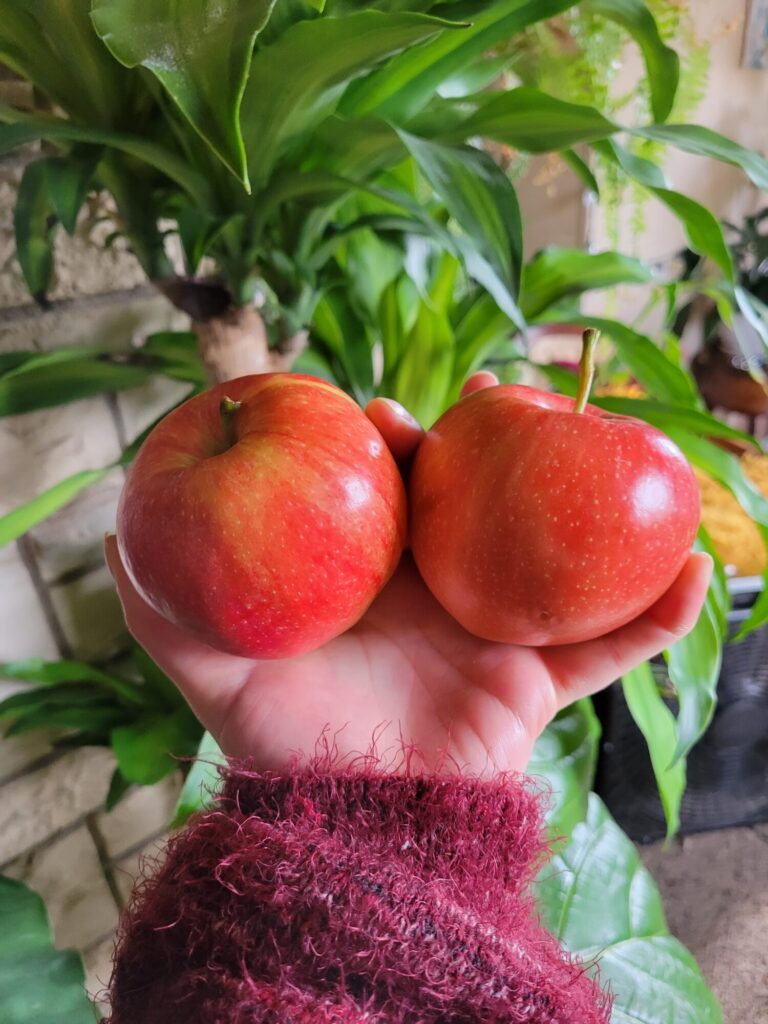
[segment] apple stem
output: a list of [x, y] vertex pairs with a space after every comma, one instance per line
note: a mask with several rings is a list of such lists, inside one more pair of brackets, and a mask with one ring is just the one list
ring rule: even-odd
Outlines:
[[237, 439], [234, 433], [234, 415], [243, 403], [225, 396], [220, 403], [219, 409], [224, 431], [225, 444], [228, 448], [233, 446]]
[[600, 335], [600, 331], [594, 328], [588, 328], [583, 333], [583, 343], [582, 352], [579, 364], [578, 386], [574, 409], [575, 413], [583, 413], [587, 403], [595, 372], [594, 359], [595, 351]]

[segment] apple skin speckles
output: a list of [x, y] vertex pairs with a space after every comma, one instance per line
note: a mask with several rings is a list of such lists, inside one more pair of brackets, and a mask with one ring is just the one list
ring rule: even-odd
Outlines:
[[472, 393], [447, 411], [428, 433], [414, 460], [409, 483], [411, 545], [418, 568], [436, 598], [467, 630], [486, 639], [526, 645], [550, 645], [579, 642], [605, 634], [645, 611], [670, 585], [682, 567], [696, 535], [700, 515], [698, 488], [689, 464], [671, 440], [647, 424], [631, 418], [605, 415], [593, 405], [576, 414], [573, 399], [517, 385], [501, 385]]

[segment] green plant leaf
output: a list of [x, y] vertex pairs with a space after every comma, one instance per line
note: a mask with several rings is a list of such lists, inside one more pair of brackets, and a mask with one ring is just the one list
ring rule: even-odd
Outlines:
[[718, 617], [713, 607], [713, 596], [710, 590], [695, 627], [688, 635], [675, 643], [665, 654], [669, 675], [677, 694], [679, 705], [677, 720], [677, 742], [672, 762], [673, 766], [687, 754], [703, 735], [710, 723], [717, 703], [717, 687], [722, 661], [722, 644], [723, 638]]
[[522, 262], [522, 225], [516, 193], [510, 181], [488, 154], [470, 147], [450, 147], [424, 140], [401, 130], [400, 136], [421, 170], [460, 227], [465, 231], [482, 257], [490, 263], [500, 280], [508, 286], [513, 298], [517, 296]]
[[655, 21], [647, 5], [641, 0], [583, 0], [582, 8], [619, 24], [630, 34], [640, 48], [646, 67], [651, 94], [651, 103], [654, 119], [664, 121], [672, 110], [679, 82], [680, 62], [677, 53], [665, 44], [661, 38]]
[[612, 287], [618, 284], [643, 284], [654, 280], [650, 269], [640, 260], [614, 252], [588, 253], [583, 250], [550, 246], [544, 249], [524, 266], [522, 278], [520, 304], [524, 316], [531, 321], [542, 315], [550, 307], [565, 297], [577, 295], [589, 290]]
[[131, 657], [146, 685], [147, 702], [168, 710], [173, 711], [186, 705], [179, 690], [171, 680], [159, 667], [139, 643], [134, 643], [131, 649]]
[[17, 507], [0, 517], [0, 548], [21, 536], [65, 505], [84, 489], [105, 478], [114, 467], [110, 465], [101, 469], [79, 471], [59, 482], [26, 503]]
[[499, 0], [473, 16], [470, 24], [450, 33], [446, 33], [424, 46], [411, 48], [384, 67], [368, 75], [347, 90], [340, 110], [349, 116], [358, 117], [374, 112], [404, 125], [425, 107], [435, 94], [440, 84], [479, 59], [498, 43], [505, 42], [531, 24], [554, 16], [576, 5], [574, 0]]
[[256, 37], [268, 19], [276, 0], [223, 0], [214, 5], [202, 0], [92, 0], [91, 15], [96, 30], [114, 57], [128, 68], [143, 66], [158, 78], [188, 120], [232, 172], [248, 187], [246, 155], [239, 120], [240, 106]]
[[706, 472], [730, 491], [741, 505], [744, 511], [756, 522], [768, 528], [768, 501], [757, 489], [750, 479], [744, 474], [738, 459], [728, 452], [703, 438], [674, 427], [669, 427], [667, 433], [678, 445], [691, 463]]
[[358, 402], [362, 405], [373, 396], [373, 375], [372, 348], [364, 325], [350, 307], [345, 290], [333, 289], [321, 297], [315, 307], [312, 319], [312, 331], [331, 351], [343, 368], [349, 387]]
[[618, 126], [592, 107], [563, 101], [530, 86], [521, 86], [512, 90], [487, 93], [480, 101], [477, 110], [459, 125], [456, 131], [463, 138], [478, 136], [492, 139], [528, 152], [539, 153], [565, 149], [578, 143], [604, 139], [617, 131]]
[[299, 22], [290, 27], [283, 36], [254, 55], [241, 107], [242, 131], [248, 153], [249, 175], [254, 188], [262, 188], [269, 178], [282, 151], [289, 141], [332, 113], [348, 81], [396, 54], [452, 26], [448, 22], [418, 14], [390, 14], [367, 10], [341, 18], [326, 18]]
[[121, 773], [129, 782], [145, 785], [154, 784], [178, 768], [178, 759], [193, 756], [200, 740], [203, 730], [190, 710], [184, 707], [170, 714], [146, 717], [131, 724], [114, 728], [111, 734], [111, 744]]
[[87, 663], [73, 660], [47, 661], [37, 658], [31, 658], [10, 662], [0, 663], [0, 677], [21, 681], [30, 682], [43, 687], [54, 687], [62, 684], [77, 683], [88, 683], [113, 693], [131, 703], [144, 703], [141, 691], [133, 684], [101, 670]]
[[633, 178], [646, 188], [677, 217], [683, 227], [690, 246], [694, 251], [712, 260], [730, 284], [735, 282], [735, 274], [732, 257], [724, 237], [720, 222], [708, 209], [689, 197], [666, 187], [661, 169], [651, 162], [633, 155], [612, 140], [608, 139], [592, 145], [596, 151], [622, 168], [626, 174]]
[[663, 700], [649, 664], [646, 661], [624, 675], [622, 685], [626, 702], [632, 717], [645, 738], [657, 786], [666, 817], [668, 839], [678, 833], [680, 825], [680, 807], [686, 783], [685, 761], [681, 758], [674, 762], [677, 745], [677, 734], [675, 717]]
[[208, 808], [212, 804], [221, 781], [219, 769], [226, 761], [222, 751], [211, 734], [205, 731], [200, 742], [194, 762], [186, 777], [169, 828], [176, 829], [183, 827], [192, 814]]
[[756, 187], [764, 191], [768, 191], [768, 161], [756, 151], [748, 149], [720, 134], [702, 126], [685, 124], [637, 126], [631, 129], [632, 134], [668, 144], [696, 155], [705, 156], [740, 167], [749, 177]]
[[38, 303], [44, 304], [53, 274], [53, 232], [56, 222], [53, 207], [47, 186], [44, 161], [34, 161], [26, 166], [19, 186], [14, 213], [14, 223], [17, 257], [30, 293]]
[[640, 860], [636, 847], [619, 828], [597, 796], [590, 795], [587, 819], [575, 826], [570, 843], [542, 870], [536, 885], [539, 910], [546, 926], [567, 949], [589, 962], [595, 958], [601, 984], [609, 984], [615, 999], [612, 1022], [621, 1024], [722, 1024], [722, 1015], [691, 954], [668, 933], [658, 889]]
[[53, 407], [95, 395], [140, 386], [158, 372], [150, 367], [112, 361], [106, 358], [90, 357], [75, 358], [65, 361], [50, 362], [41, 358], [37, 364], [28, 363], [15, 372], [0, 378], [0, 417]]
[[67, 233], [72, 235], [75, 230], [78, 214], [88, 194], [102, 151], [102, 147], [82, 145], [74, 147], [72, 153], [65, 157], [52, 157], [45, 159], [44, 163], [46, 184], [51, 203], [58, 218]]
[[182, 187], [192, 198], [203, 206], [211, 205], [211, 190], [205, 175], [191, 166], [185, 158], [157, 143], [137, 136], [95, 128], [85, 127], [63, 119], [43, 117], [0, 106], [0, 154], [9, 152], [23, 145], [42, 140], [54, 142], [80, 142], [109, 147], [128, 154], [155, 168]]
[[110, 730], [122, 724], [129, 716], [126, 710], [115, 705], [83, 705], [59, 706], [53, 703], [46, 704], [14, 713], [13, 720], [5, 732], [7, 737], [17, 736], [38, 729], [73, 730], [91, 735], [107, 736]]
[[448, 318], [443, 310], [433, 308], [431, 304], [422, 300], [415, 323], [406, 340], [394, 379], [393, 397], [407, 408], [424, 427], [429, 428], [445, 407], [451, 381], [454, 347], [454, 335]]
[[69, 113], [95, 126], [106, 126], [120, 122], [121, 118], [132, 111], [135, 82], [107, 53], [94, 31], [90, 20], [88, 3], [53, 0], [6, 0], [3, 6], [3, 18], [0, 27], [0, 54], [5, 49], [12, 67], [37, 84]]
[[80, 954], [72, 950], [54, 949], [48, 916], [42, 898], [19, 881], [0, 876], [0, 918], [4, 924], [0, 932], [0, 1019], [6, 1024], [93, 1024], [94, 1012], [85, 991], [85, 974]]
[[656, 188], [651, 190], [654, 195], [676, 215], [683, 225], [690, 245], [693, 250], [711, 259], [723, 273], [727, 280], [733, 282], [735, 275], [731, 254], [724, 237], [720, 221], [705, 207], [683, 194], [667, 189]]
[[667, 358], [652, 340], [621, 323], [607, 318], [570, 315], [565, 320], [569, 323], [599, 329], [604, 335], [612, 340], [624, 365], [648, 393], [654, 395], [660, 402], [696, 408], [702, 404], [690, 375]]
[[589, 793], [593, 784], [597, 760], [600, 725], [589, 698], [574, 703], [559, 713], [537, 740], [526, 770], [528, 776], [546, 781], [550, 791], [547, 812], [547, 823], [553, 837], [571, 836], [575, 826], [586, 817]]
[[599, 198], [600, 194], [600, 187], [597, 179], [586, 161], [574, 150], [567, 149], [560, 152], [563, 159], [580, 179], [587, 189], [594, 197]]
[[695, 409], [644, 399], [623, 398], [608, 396], [595, 396], [590, 402], [610, 412], [642, 419], [663, 431], [677, 427], [707, 437], [720, 437], [749, 444], [757, 448], [757, 443], [752, 436], [725, 423], [721, 420], [707, 413]]

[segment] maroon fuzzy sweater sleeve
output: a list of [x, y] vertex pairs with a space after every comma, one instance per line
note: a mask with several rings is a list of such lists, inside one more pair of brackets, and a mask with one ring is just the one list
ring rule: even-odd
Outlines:
[[518, 778], [488, 781], [376, 775], [372, 770], [341, 770], [317, 763], [278, 774], [253, 772], [230, 764], [219, 804], [170, 841], [162, 867], [136, 891], [124, 920], [111, 984], [112, 1024], [522, 1024], [608, 1024], [609, 999], [538, 923], [528, 887], [546, 852], [537, 798]]

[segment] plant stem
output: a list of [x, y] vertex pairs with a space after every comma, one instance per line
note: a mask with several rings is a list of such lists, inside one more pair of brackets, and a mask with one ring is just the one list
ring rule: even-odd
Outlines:
[[595, 350], [600, 336], [600, 330], [589, 328], [583, 332], [583, 347], [579, 365], [578, 386], [574, 409], [575, 413], [583, 413], [587, 403], [595, 372], [594, 361]]
[[225, 396], [220, 403], [219, 409], [223, 427], [224, 435], [225, 450], [230, 448], [236, 443], [237, 438], [234, 432], [234, 417], [238, 409], [241, 407], [242, 403]]

